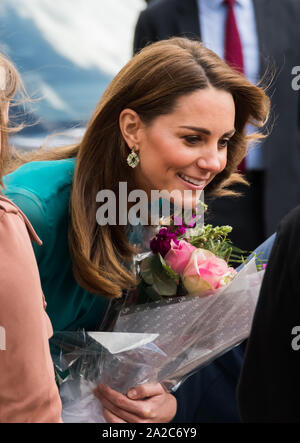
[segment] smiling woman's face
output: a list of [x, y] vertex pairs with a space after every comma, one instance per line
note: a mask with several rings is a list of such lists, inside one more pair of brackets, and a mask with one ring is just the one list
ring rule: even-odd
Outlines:
[[175, 109], [172, 113], [158, 116], [150, 125], [142, 125], [134, 144], [139, 151], [140, 163], [134, 171], [139, 187], [145, 190], [150, 195], [150, 190], [165, 190], [169, 191], [179, 190], [183, 199], [185, 190], [192, 190], [192, 200], [185, 196], [184, 203], [188, 207], [196, 207], [196, 191], [202, 190], [219, 173], [226, 167], [228, 142], [234, 133], [235, 107], [232, 95], [225, 91], [210, 87], [205, 89], [196, 91], [178, 99]]

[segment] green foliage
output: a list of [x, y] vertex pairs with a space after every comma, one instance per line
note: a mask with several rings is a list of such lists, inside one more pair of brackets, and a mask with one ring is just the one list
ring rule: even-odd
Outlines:
[[228, 234], [232, 231], [232, 227], [227, 225], [223, 226], [218, 226], [214, 227], [208, 224], [203, 226], [196, 235], [190, 236], [188, 240], [191, 244], [197, 248], [202, 248], [210, 251], [219, 257], [223, 259], [229, 264], [240, 263], [244, 263], [244, 255], [248, 255], [248, 252], [240, 249], [236, 247], [232, 244], [231, 240], [227, 239]]
[[144, 281], [150, 286], [151, 286], [152, 290], [148, 289], [147, 293], [153, 296], [155, 292], [158, 296], [172, 296], [176, 295], [178, 282], [178, 277], [165, 263], [162, 257], [157, 255], [153, 255], [143, 260], [141, 266], [141, 276]]
[[168, 276], [175, 280], [175, 281], [177, 285], [179, 281], [179, 277], [178, 274], [175, 273], [171, 267], [167, 265], [165, 261], [161, 255], [162, 254], [158, 254], [158, 256], [162, 265], [163, 268], [166, 272]]

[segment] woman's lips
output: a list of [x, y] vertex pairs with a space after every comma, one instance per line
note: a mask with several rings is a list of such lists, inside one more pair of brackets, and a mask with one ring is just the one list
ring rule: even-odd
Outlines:
[[178, 174], [177, 175], [177, 176], [182, 183], [187, 187], [194, 190], [200, 190], [204, 188], [206, 183], [206, 182], [204, 179], [201, 184], [197, 185], [190, 182], [186, 180]]

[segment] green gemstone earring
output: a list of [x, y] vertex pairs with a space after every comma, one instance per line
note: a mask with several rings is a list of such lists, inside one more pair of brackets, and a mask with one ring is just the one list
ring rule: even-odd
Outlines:
[[140, 160], [138, 154], [134, 151], [135, 147], [134, 145], [132, 148], [132, 152], [128, 155], [127, 160], [128, 165], [132, 168], [134, 168], [138, 165]]

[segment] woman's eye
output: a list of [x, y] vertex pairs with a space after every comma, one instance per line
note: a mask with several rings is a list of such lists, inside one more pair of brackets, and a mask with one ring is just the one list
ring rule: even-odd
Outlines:
[[230, 139], [222, 139], [221, 141], [220, 139], [219, 145], [224, 148], [228, 146], [229, 140]]
[[190, 136], [185, 136], [183, 137], [186, 142], [191, 145], [195, 144], [201, 141], [202, 141], [202, 140], [201, 136], [195, 135], [188, 135]]

